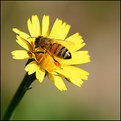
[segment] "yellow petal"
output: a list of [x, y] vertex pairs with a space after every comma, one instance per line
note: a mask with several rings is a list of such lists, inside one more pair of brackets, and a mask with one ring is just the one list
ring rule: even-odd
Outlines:
[[40, 69], [39, 68], [36, 72], [36, 78], [39, 80], [40, 84], [43, 80], [45, 75], [45, 71]]
[[29, 32], [30, 32], [31, 37], [37, 37], [41, 35], [41, 32], [40, 23], [37, 15], [33, 15], [32, 18], [32, 23], [29, 18], [27, 22]]
[[60, 91], [67, 90], [67, 88], [65, 84], [61, 78], [62, 77], [56, 76], [54, 75], [49, 73], [49, 75], [48, 75], [50, 80], [52, 80], [55, 85]]
[[25, 71], [28, 72], [29, 75], [35, 72], [39, 69], [39, 67], [36, 62], [37, 61], [33, 61], [31, 62], [25, 67]]
[[30, 44], [33, 39], [31, 38], [30, 37], [29, 35], [16, 28], [11, 29], [16, 33], [22, 38], [26, 40], [27, 40]]
[[72, 35], [65, 40], [70, 41], [74, 43], [74, 45], [71, 49], [72, 52], [74, 52], [78, 50], [84, 46], [86, 44], [82, 42], [84, 41], [83, 40], [82, 37], [78, 34], [80, 33], [76, 33]]
[[32, 47], [30, 43], [24, 39], [17, 35], [16, 38], [17, 38], [16, 42], [21, 46], [27, 50], [32, 52]]
[[30, 19], [28, 19], [27, 24], [29, 32], [32, 38], [33, 37], [37, 37], [34, 35], [36, 35], [33, 27], [33, 24], [32, 24]]
[[30, 59], [31, 58], [31, 54], [30, 54], [25, 50], [14, 50], [16, 51], [12, 51], [11, 53], [13, 57], [13, 59]]
[[35, 31], [36, 36], [35, 34], [36, 38], [37, 37], [41, 35], [41, 32], [39, 19], [37, 15], [33, 15], [35, 16], [32, 16], [32, 21], [33, 27]]
[[46, 36], [46, 38], [49, 34], [49, 16], [44, 15], [42, 21], [42, 36]]
[[80, 87], [81, 86], [83, 82], [82, 79], [87, 80], [88, 78], [89, 73], [79, 68], [71, 66], [64, 66], [63, 68], [56, 71], [57, 72], [68, 79], [69, 81], [76, 85]]
[[53, 26], [49, 36], [50, 38], [64, 40], [65, 39], [70, 29], [70, 25], [66, 24], [65, 21], [62, 25], [62, 20], [60, 20], [57, 18]]
[[82, 64], [90, 62], [90, 57], [88, 53], [88, 51], [76, 51], [78, 52], [74, 52], [72, 55], [72, 58], [70, 59], [63, 59], [63, 63], [61, 64], [66, 65], [73, 65]]

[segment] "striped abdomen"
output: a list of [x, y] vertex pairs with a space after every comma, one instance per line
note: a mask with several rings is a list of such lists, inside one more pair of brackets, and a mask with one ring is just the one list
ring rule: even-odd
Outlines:
[[50, 48], [48, 48], [50, 53], [57, 57], [65, 59], [70, 59], [71, 58], [71, 54], [67, 48], [62, 45], [57, 43], [53, 43]]

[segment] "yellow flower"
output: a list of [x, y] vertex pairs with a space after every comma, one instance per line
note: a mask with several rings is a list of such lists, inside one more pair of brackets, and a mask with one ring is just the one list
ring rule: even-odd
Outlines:
[[[25, 71], [27, 71], [29, 75], [33, 73], [36, 73], [36, 78], [41, 82], [43, 81], [45, 74], [46, 73], [49, 79], [52, 80], [55, 85], [60, 91], [68, 89], [62, 79], [63, 76], [66, 79], [70, 82], [80, 87], [81, 86], [83, 82], [82, 80], [87, 80], [88, 78], [89, 73], [79, 68], [72, 66], [73, 65], [78, 65], [90, 62], [90, 57], [88, 53], [88, 51], [79, 51], [79, 49], [83, 47], [86, 44], [83, 41], [82, 37], [77, 33], [74, 34], [67, 38], [66, 37], [70, 29], [70, 25], [66, 24], [67, 23], [62, 23], [62, 20], [58, 19], [59, 18], [56, 19], [52, 28], [51, 32], [49, 32], [49, 16], [44, 15], [42, 21], [42, 29], [41, 29], [39, 20], [37, 16], [38, 15], [32, 15], [32, 20], [28, 19], [27, 24], [30, 35], [27, 34], [23, 32], [16, 28], [13, 28], [13, 31], [18, 34], [16, 37], [17, 38], [16, 42], [26, 50], [16, 50], [11, 52], [13, 57], [13, 59], [33, 59], [33, 61], [28, 64], [25, 68]], [[71, 54], [72, 58], [70, 59], [64, 59], [56, 57], [57, 56], [54, 57], [47, 52], [48, 53], [41, 53], [37, 52], [44, 49], [40, 49], [40, 47], [38, 51], [36, 47], [35, 49], [35, 38], [40, 36], [50, 38], [53, 40], [56, 40], [56, 42], [64, 46], [68, 49]], [[58, 63], [55, 62], [56, 59]]]

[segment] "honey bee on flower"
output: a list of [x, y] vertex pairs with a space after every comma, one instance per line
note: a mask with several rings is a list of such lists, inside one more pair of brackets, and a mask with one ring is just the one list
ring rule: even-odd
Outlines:
[[27, 34], [23, 32], [16, 28], [13, 28], [13, 31], [18, 34], [16, 37], [17, 38], [16, 42], [26, 50], [16, 50], [11, 52], [13, 56], [13, 59], [33, 59], [33, 61], [26, 65], [25, 70], [26, 71], [27, 71], [29, 75], [35, 73], [36, 73], [36, 78], [41, 82], [43, 81], [45, 74], [46, 73], [49, 79], [52, 80], [55, 85], [60, 91], [65, 90], [67, 90], [67, 88], [61, 77], [65, 77], [67, 80], [76, 85], [80, 87], [81, 86], [83, 82], [82, 80], [87, 80], [88, 78], [89, 73], [79, 68], [72, 66], [86, 63], [90, 62], [90, 57], [88, 53], [88, 51], [80, 51], [79, 49], [83, 47], [86, 44], [83, 41], [82, 37], [77, 33], [74, 34], [67, 38], [66, 37], [69, 31], [70, 27], [71, 26], [65, 23], [66, 22], [62, 23], [62, 22], [63, 21], [57, 18], [54, 24], [50, 33], [49, 32], [49, 16], [44, 15], [42, 21], [42, 29], [41, 29], [39, 20], [37, 16], [38, 15], [32, 15], [32, 20], [28, 19], [27, 24], [30, 35]]

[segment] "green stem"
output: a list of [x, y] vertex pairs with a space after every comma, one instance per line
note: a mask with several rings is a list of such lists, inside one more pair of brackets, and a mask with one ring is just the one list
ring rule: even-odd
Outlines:
[[[29, 73], [26, 73], [21, 84], [20, 85], [13, 98], [8, 108], [7, 109], [7, 110], [3, 118], [3, 120], [10, 120], [10, 118], [11, 118], [13, 113], [17, 106], [20, 102], [22, 98], [27, 91], [27, 90], [31, 89], [30, 86], [35, 79], [36, 79], [35, 74], [36, 73], [29, 75], [27, 74]], [[28, 63], [32, 60], [28, 60], [27, 65]]]

